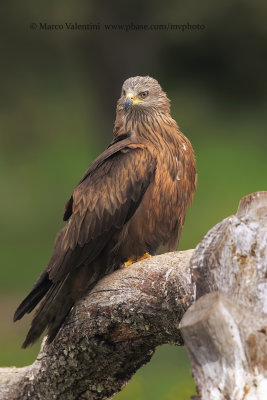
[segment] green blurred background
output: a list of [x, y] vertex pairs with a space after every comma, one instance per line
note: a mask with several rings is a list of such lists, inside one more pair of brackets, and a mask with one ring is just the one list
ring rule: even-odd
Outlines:
[[[126, 78], [136, 75], [150, 75], [158, 79], [172, 101], [172, 114], [183, 132], [192, 142], [197, 157], [198, 187], [193, 206], [188, 213], [179, 248], [181, 250], [195, 247], [209, 229], [222, 219], [235, 212], [241, 197], [257, 190], [266, 190], [266, 147], [267, 97], [266, 82], [267, 60], [267, 3], [259, 0], [252, 2], [226, 0], [220, 3], [211, 1], [138, 1], [110, 2], [104, 5], [96, 1], [8, 1], [1, 5], [1, 35], [0, 180], [1, 184], [0, 231], [1, 258], [0, 281], [1, 322], [0, 333], [0, 366], [22, 366], [32, 362], [37, 354], [39, 345], [25, 351], [19, 349], [28, 327], [29, 318], [13, 325], [12, 316], [18, 303], [29, 290], [50, 257], [56, 232], [63, 226], [62, 215], [65, 202], [87, 167], [111, 140], [116, 101], [120, 94], [121, 85]], [[184, 348], [164, 346], [158, 350], [150, 363], [138, 371], [130, 383], [116, 398], [123, 400], [137, 399], [156, 400], [186, 399], [195, 392], [189, 364]], [[206, 29], [178, 31], [105, 31], [104, 24], [128, 24], [132, 22], [142, 24], [204, 24]], [[43, 31], [30, 29], [30, 23], [58, 24], [76, 21], [80, 23], [99, 23], [102, 29], [95, 31]]]

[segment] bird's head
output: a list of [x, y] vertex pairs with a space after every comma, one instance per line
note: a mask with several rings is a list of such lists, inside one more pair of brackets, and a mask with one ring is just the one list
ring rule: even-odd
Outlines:
[[121, 96], [118, 101], [118, 110], [122, 111], [126, 114], [131, 113], [138, 113], [143, 111], [147, 113], [155, 112], [155, 111], [167, 113], [170, 111], [170, 103], [165, 92], [162, 89], [158, 82], [154, 79], [148, 76], [143, 77], [141, 76], [137, 76], [128, 79], [124, 82], [122, 87]]

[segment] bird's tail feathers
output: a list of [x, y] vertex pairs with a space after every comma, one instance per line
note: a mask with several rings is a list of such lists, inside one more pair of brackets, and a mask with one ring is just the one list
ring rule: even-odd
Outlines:
[[48, 276], [48, 274], [45, 270], [45, 272], [41, 274], [30, 293], [28, 295], [22, 302], [17, 309], [15, 313], [13, 318], [14, 322], [20, 319], [24, 316], [25, 313], [30, 313], [40, 301], [42, 299], [49, 289], [51, 287], [52, 283]]
[[[34, 319], [32, 320], [31, 327], [22, 346], [23, 349], [34, 343], [42, 334], [46, 327], [48, 327], [48, 343], [51, 343], [58, 331], [62, 323], [73, 304], [73, 300], [70, 296], [66, 296], [66, 292], [69, 287], [67, 276], [64, 281], [54, 283], [49, 289], [45, 298], [40, 305], [36, 312]], [[59, 309], [58, 304], [61, 304]]]

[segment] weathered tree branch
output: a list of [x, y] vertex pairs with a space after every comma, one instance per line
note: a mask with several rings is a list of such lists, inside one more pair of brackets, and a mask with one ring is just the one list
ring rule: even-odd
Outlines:
[[193, 250], [171, 253], [147, 259], [122, 270], [117, 271], [101, 280], [90, 294], [73, 308], [65, 324], [52, 344], [47, 347], [45, 343], [34, 365], [24, 368], [0, 370], [1, 399], [60, 399], [103, 399], [110, 398], [123, 387], [139, 367], [149, 361], [157, 345], [165, 343], [183, 343], [178, 325], [185, 311], [193, 301], [193, 295], [189, 265]]
[[174, 252], [146, 259], [128, 268], [119, 270], [101, 280], [94, 289], [74, 307], [53, 343], [47, 346], [44, 340], [40, 354], [32, 366], [21, 368], [0, 368], [0, 399], [10, 400], [39, 399], [108, 399], [121, 389], [140, 366], [149, 361], [156, 347], [164, 343], [183, 344], [179, 324], [182, 318], [181, 328], [190, 357], [200, 400], [235, 399], [267, 399], [260, 394], [266, 387], [267, 353], [266, 335], [267, 291], [267, 192], [260, 192], [242, 199], [236, 215], [226, 219], [212, 229], [194, 251]]

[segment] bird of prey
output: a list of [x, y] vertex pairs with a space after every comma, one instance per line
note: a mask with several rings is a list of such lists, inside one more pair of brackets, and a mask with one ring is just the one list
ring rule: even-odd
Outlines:
[[24, 348], [35, 342], [46, 328], [48, 328], [48, 344], [53, 341], [66, 316], [76, 301], [95, 285], [100, 278], [125, 264], [136, 261], [147, 254], [153, 255], [160, 245], [166, 245], [170, 251], [175, 249], [184, 223], [187, 205], [191, 204], [196, 185], [196, 168], [194, 154], [190, 141], [182, 134], [170, 114], [170, 102], [166, 94], [156, 80], [148, 76], [137, 76], [128, 79], [123, 83], [121, 95], [117, 103], [116, 118], [113, 131], [114, 136], [110, 145], [91, 165], [78, 184], [65, 207], [64, 219], [67, 223], [57, 236], [52, 257], [30, 292], [15, 312], [14, 321], [18, 320], [31, 311], [41, 302], [32, 321], [30, 329], [22, 346]]

